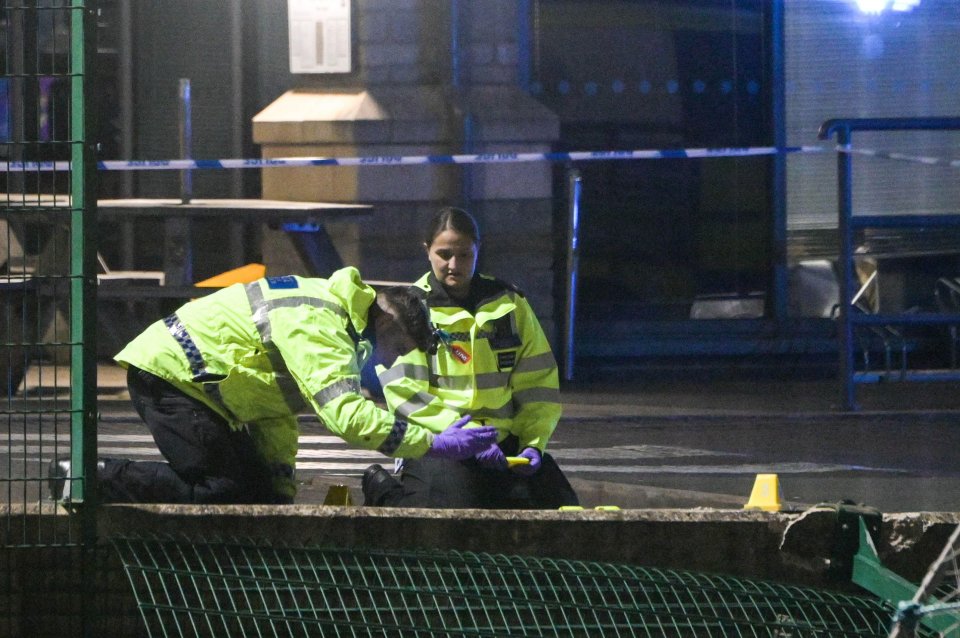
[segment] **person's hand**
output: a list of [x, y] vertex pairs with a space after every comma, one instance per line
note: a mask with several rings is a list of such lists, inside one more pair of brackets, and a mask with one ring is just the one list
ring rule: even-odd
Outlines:
[[539, 450], [531, 447], [527, 447], [517, 455], [520, 457], [528, 458], [531, 462], [528, 464], [515, 465], [511, 470], [521, 475], [528, 476], [534, 474], [540, 469], [542, 460], [541, 454]]
[[435, 436], [431, 446], [426, 455], [433, 457], [455, 460], [463, 460], [471, 457], [483, 451], [496, 442], [497, 438], [497, 429], [492, 426], [485, 426], [474, 428], [464, 428], [470, 421], [472, 417], [468, 415], [458, 420], [441, 433]]
[[475, 458], [480, 466], [487, 469], [504, 471], [508, 466], [506, 458], [498, 444], [494, 443], [485, 450], [476, 455]]

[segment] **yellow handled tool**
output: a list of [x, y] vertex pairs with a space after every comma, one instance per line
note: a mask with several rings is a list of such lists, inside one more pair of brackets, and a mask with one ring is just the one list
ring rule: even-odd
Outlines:
[[530, 465], [530, 459], [526, 457], [514, 456], [507, 456], [506, 459], [508, 467], [512, 467], [520, 465]]

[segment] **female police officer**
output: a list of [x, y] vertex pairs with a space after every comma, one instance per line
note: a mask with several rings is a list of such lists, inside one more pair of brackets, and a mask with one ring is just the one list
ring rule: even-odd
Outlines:
[[[366, 504], [420, 507], [551, 508], [579, 503], [575, 493], [552, 457], [544, 451], [560, 417], [558, 370], [550, 346], [530, 305], [516, 288], [494, 278], [475, 273], [479, 244], [479, 232], [472, 216], [459, 208], [444, 208], [431, 221], [423, 244], [432, 269], [413, 285], [430, 308], [431, 318], [446, 342], [433, 354], [414, 350], [399, 358], [393, 366], [376, 367], [388, 406], [398, 417], [439, 432], [445, 423], [469, 414], [478, 422], [497, 427], [499, 441], [468, 460], [407, 459], [400, 483], [379, 466], [370, 466], [364, 476], [363, 484]], [[524, 464], [510, 465], [507, 457], [518, 456]]]
[[[115, 357], [128, 371], [128, 385], [133, 403], [168, 463], [105, 459], [98, 464], [97, 481], [103, 502], [274, 503], [292, 502], [295, 492], [294, 471], [299, 432], [297, 414], [306, 408], [314, 410], [326, 427], [350, 443], [392, 456], [466, 458], [489, 446], [497, 438], [493, 427], [465, 428], [463, 419], [437, 433], [386, 413], [361, 395], [360, 371], [372, 350], [382, 365], [411, 350], [430, 348], [431, 330], [419, 300], [404, 287], [377, 291], [362, 282], [356, 268], [343, 268], [326, 279], [287, 276], [237, 284], [184, 305], [172, 315], [149, 326]], [[69, 482], [69, 463], [62, 461], [51, 463], [51, 490], [56, 499]]]

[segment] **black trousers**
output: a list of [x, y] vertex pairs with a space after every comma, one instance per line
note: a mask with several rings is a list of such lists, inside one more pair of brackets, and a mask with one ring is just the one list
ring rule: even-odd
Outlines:
[[202, 403], [186, 395], [164, 380], [146, 371], [131, 366], [126, 377], [133, 405], [148, 428], [166, 462], [136, 461], [121, 459], [102, 459], [97, 475], [101, 499], [105, 502], [172, 503], [267, 503], [290, 502], [273, 491], [271, 469], [257, 452], [253, 440], [245, 430], [233, 430], [221, 416]]
[[[381, 493], [372, 495], [375, 505], [392, 507], [511, 509], [556, 509], [562, 506], [579, 505], [578, 497], [552, 456], [544, 452], [540, 470], [533, 475], [523, 476], [511, 471], [501, 471], [484, 468], [473, 459], [454, 461], [427, 457], [405, 460], [400, 481], [392, 486], [384, 486]], [[508, 457], [519, 452], [516, 437], [509, 437], [499, 445]]]

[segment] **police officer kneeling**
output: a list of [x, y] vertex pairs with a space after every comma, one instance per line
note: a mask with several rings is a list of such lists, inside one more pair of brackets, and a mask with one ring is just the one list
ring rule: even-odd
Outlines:
[[[468, 459], [497, 440], [493, 427], [464, 427], [469, 419], [460, 419], [438, 435], [380, 409], [361, 394], [360, 371], [371, 356], [383, 365], [412, 350], [431, 348], [432, 332], [422, 303], [403, 286], [376, 291], [362, 282], [358, 271], [353, 267], [339, 270], [326, 279], [287, 276], [234, 285], [182, 305], [175, 313], [151, 325], [114, 358], [126, 369], [131, 401], [150, 431], [166, 463], [101, 458], [96, 474], [102, 502], [218, 503], [291, 503], [296, 493], [294, 472], [298, 443], [298, 413], [311, 408], [327, 428], [351, 444], [390, 456]], [[69, 497], [70, 462], [54, 459], [49, 466], [51, 497], [57, 500]]]

